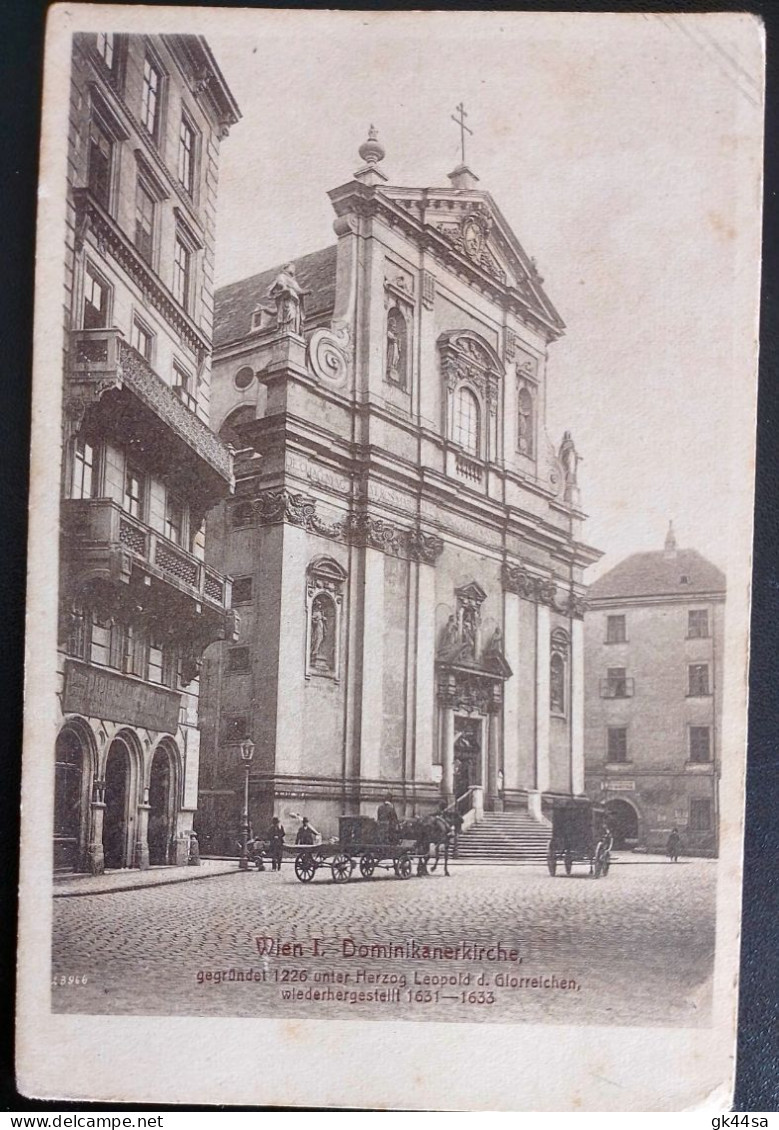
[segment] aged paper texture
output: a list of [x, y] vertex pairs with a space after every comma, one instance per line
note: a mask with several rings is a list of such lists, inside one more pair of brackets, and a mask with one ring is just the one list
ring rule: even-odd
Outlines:
[[38, 244], [18, 1018], [20, 1088], [31, 1095], [90, 1100], [511, 1110], [727, 1110], [732, 1092], [736, 1020], [759, 264], [763, 66], [762, 27], [749, 16], [272, 12], [58, 5], [48, 22]]

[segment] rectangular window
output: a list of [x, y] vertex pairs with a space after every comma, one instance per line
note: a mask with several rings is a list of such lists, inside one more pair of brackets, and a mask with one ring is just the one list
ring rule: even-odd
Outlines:
[[159, 684], [163, 683], [164, 655], [164, 650], [162, 642], [152, 636], [149, 641], [147, 668], [147, 681]]
[[112, 165], [113, 159], [113, 140], [108, 132], [93, 115], [90, 124], [87, 163], [87, 184], [90, 192], [102, 207], [108, 210], [110, 206]]
[[626, 642], [626, 619], [625, 615], [609, 615], [607, 618], [607, 624], [606, 643], [619, 643]]
[[694, 832], [707, 832], [711, 830], [712, 824], [712, 807], [710, 798], [691, 798], [689, 812], [689, 831]]
[[92, 616], [90, 650], [90, 659], [92, 663], [101, 665], [108, 666], [111, 658], [111, 625], [110, 620], [99, 617], [97, 613], [93, 612]]
[[152, 357], [154, 335], [137, 319], [134, 319], [132, 328], [131, 343], [132, 347], [148, 361], [151, 361]]
[[233, 604], [248, 603], [252, 601], [252, 576], [236, 577], [233, 582], [232, 593], [232, 598]]
[[709, 668], [707, 664], [697, 664], [688, 666], [688, 696], [706, 696], [710, 694], [709, 685]]
[[146, 676], [147, 646], [147, 637], [139, 627], [133, 627], [128, 633], [126, 639], [125, 671], [142, 678]]
[[105, 328], [108, 323], [110, 290], [109, 286], [93, 272], [88, 263], [85, 272], [84, 283], [83, 327], [86, 329]]
[[709, 638], [709, 621], [708, 610], [688, 610], [688, 638]]
[[158, 136], [159, 116], [162, 79], [160, 72], [147, 56], [144, 64], [143, 87], [142, 99], [141, 120], [148, 133], [156, 140]]
[[180, 126], [178, 161], [178, 179], [189, 194], [193, 195], [194, 179], [195, 139], [195, 132], [185, 117], [183, 115]]
[[183, 506], [180, 500], [176, 496], [169, 493], [166, 499], [165, 536], [172, 542], [178, 545], [182, 544], [183, 522]]
[[94, 450], [91, 444], [79, 437], [74, 441], [72, 478], [70, 495], [71, 499], [87, 499], [92, 497], [94, 478]]
[[139, 178], [136, 187], [135, 242], [136, 247], [146, 262], [151, 264], [153, 255], [155, 204], [154, 198]]
[[608, 735], [607, 761], [614, 763], [623, 763], [628, 760], [627, 753], [627, 727], [609, 727]]
[[702, 764], [711, 762], [710, 726], [691, 726], [689, 729], [689, 758], [692, 763]]
[[111, 33], [98, 33], [96, 36], [96, 46], [99, 54], [109, 69], [113, 69], [114, 62], [115, 42], [115, 36]]
[[77, 603], [70, 609], [67, 625], [66, 654], [82, 659], [86, 658], [86, 647], [88, 635], [87, 626], [87, 616], [82, 605]]
[[248, 647], [236, 647], [229, 649], [227, 659], [227, 673], [245, 673], [249, 671], [250, 667], [250, 652]]
[[173, 271], [173, 293], [178, 302], [187, 310], [189, 305], [190, 285], [191, 253], [178, 235], [175, 241]]
[[183, 368], [179, 363], [174, 361], [173, 373], [174, 381], [174, 390], [184, 404], [194, 413], [197, 406], [195, 391], [196, 384], [194, 376]]
[[124, 509], [134, 517], [141, 518], [143, 513], [143, 502], [144, 476], [140, 471], [128, 464], [125, 474]]

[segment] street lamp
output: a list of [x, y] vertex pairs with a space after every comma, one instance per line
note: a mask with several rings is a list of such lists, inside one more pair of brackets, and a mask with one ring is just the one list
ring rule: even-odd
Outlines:
[[240, 744], [240, 757], [245, 770], [244, 791], [244, 798], [241, 833], [241, 854], [239, 862], [239, 869], [245, 871], [249, 869], [248, 850], [249, 826], [249, 775], [251, 762], [254, 754], [255, 746], [250, 738], [246, 738]]

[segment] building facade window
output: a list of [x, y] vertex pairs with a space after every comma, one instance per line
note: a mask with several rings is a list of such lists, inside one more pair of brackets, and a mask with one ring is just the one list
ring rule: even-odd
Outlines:
[[193, 196], [194, 184], [194, 176], [196, 145], [196, 136], [193, 128], [184, 114], [180, 122], [178, 161], [178, 179], [189, 195]]
[[114, 143], [110, 134], [94, 114], [90, 121], [87, 163], [87, 186], [92, 195], [104, 209], [110, 210], [112, 181]]
[[569, 639], [568, 634], [563, 628], [555, 628], [551, 634], [550, 677], [550, 711], [554, 714], [565, 715], [567, 706], [567, 671], [569, 655]]
[[155, 198], [142, 181], [138, 179], [136, 187], [135, 238], [135, 246], [147, 263], [152, 264], [154, 245]]
[[606, 621], [606, 643], [621, 643], [626, 642], [627, 638], [626, 633], [626, 618], [624, 614], [619, 615], [608, 615]]
[[628, 761], [627, 733], [627, 727], [609, 727], [607, 733], [607, 761], [611, 763], [624, 763]]
[[96, 665], [108, 666], [111, 658], [111, 620], [93, 611], [91, 618], [91, 631], [89, 653], [90, 661]]
[[131, 344], [134, 349], [144, 357], [147, 361], [151, 362], [153, 353], [154, 334], [136, 317], [133, 321], [131, 337]]
[[250, 649], [247, 647], [233, 647], [228, 650], [227, 659], [227, 674], [246, 673], [250, 671]]
[[628, 697], [628, 680], [626, 676], [626, 668], [622, 667], [608, 668], [605, 686], [605, 697], [612, 698], [624, 698]]
[[124, 508], [127, 513], [139, 519], [143, 518], [143, 511], [145, 478], [142, 472], [128, 463], [125, 470]]
[[711, 732], [709, 726], [689, 726], [689, 759], [691, 763], [702, 764], [709, 763], [711, 759]]
[[93, 496], [94, 478], [95, 452], [93, 446], [82, 437], [77, 437], [74, 442], [73, 449], [73, 460], [71, 480], [70, 499], [88, 499]]
[[468, 454], [478, 458], [480, 448], [480, 411], [477, 397], [466, 387], [462, 386], [458, 389], [455, 403], [454, 440]]
[[115, 37], [113, 33], [98, 33], [96, 36], [96, 46], [98, 53], [105, 63], [109, 70], [113, 69], [114, 61], [115, 41]]
[[253, 578], [249, 576], [237, 577], [233, 580], [232, 594], [232, 600], [233, 604], [241, 604], [250, 603], [253, 598]]
[[243, 392], [251, 386], [255, 378], [254, 370], [249, 366], [244, 366], [238, 370], [234, 377], [234, 383], [236, 388]]
[[82, 320], [83, 328], [87, 329], [104, 328], [108, 326], [111, 291], [110, 286], [97, 274], [89, 262], [85, 268], [84, 283], [83, 316]]
[[162, 74], [160, 70], [151, 59], [147, 57], [144, 62], [141, 120], [146, 130], [154, 140], [158, 140], [161, 103]]
[[175, 298], [185, 309], [189, 308], [191, 281], [191, 253], [180, 237], [176, 236], [174, 250], [173, 273], [173, 293]]
[[76, 602], [71, 607], [67, 615], [67, 623], [65, 641], [65, 648], [68, 655], [81, 659], [88, 659], [89, 621], [84, 607], [80, 602]]
[[692, 697], [699, 696], [706, 696], [710, 694], [709, 675], [709, 668], [707, 664], [694, 664], [688, 666], [688, 696]]
[[710, 798], [690, 798], [689, 807], [689, 819], [688, 828], [690, 832], [707, 832], [711, 830], [712, 826], [712, 806]]
[[165, 535], [173, 544], [182, 545], [184, 521], [184, 509], [183, 504], [177, 496], [169, 492], [166, 498], [165, 527]]
[[700, 639], [709, 637], [709, 617], [708, 610], [705, 609], [701, 610], [688, 610], [688, 638], [693, 638]]
[[196, 389], [196, 380], [193, 374], [189, 372], [178, 362], [174, 360], [173, 371], [173, 387], [177, 395], [190, 411], [195, 412], [197, 406]]

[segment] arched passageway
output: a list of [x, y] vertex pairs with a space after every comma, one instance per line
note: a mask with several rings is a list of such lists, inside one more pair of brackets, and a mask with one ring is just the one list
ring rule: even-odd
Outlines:
[[108, 751], [105, 774], [105, 805], [103, 829], [103, 846], [106, 869], [128, 867], [131, 861], [129, 833], [130, 769], [131, 769], [130, 752], [126, 742], [120, 738], [115, 738]]
[[639, 837], [639, 824], [638, 815], [635, 809], [629, 802], [622, 800], [610, 800], [606, 806], [611, 830], [614, 837], [614, 847], [622, 849], [635, 847]]

